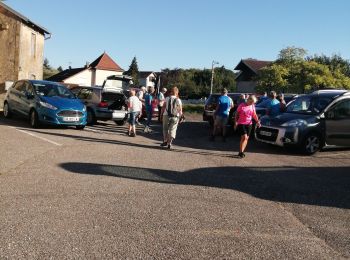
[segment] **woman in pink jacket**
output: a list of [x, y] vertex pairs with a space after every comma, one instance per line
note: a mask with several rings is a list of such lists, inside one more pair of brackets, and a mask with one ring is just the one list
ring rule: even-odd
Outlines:
[[234, 129], [237, 130], [241, 137], [240, 144], [240, 148], [238, 156], [243, 159], [245, 156], [244, 152], [248, 143], [249, 138], [252, 127], [252, 121], [253, 117], [256, 122], [257, 122], [257, 126], [260, 127], [260, 122], [256, 113], [255, 107], [255, 103], [257, 102], [256, 96], [252, 95], [248, 98], [246, 103], [241, 103], [237, 109], [235, 119], [235, 124]]

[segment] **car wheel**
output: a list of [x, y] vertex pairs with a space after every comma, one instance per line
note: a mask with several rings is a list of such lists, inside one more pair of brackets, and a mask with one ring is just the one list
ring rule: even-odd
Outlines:
[[322, 144], [321, 139], [319, 134], [315, 133], [311, 133], [306, 136], [303, 143], [303, 147], [302, 147], [305, 154], [310, 155], [311, 155], [317, 152], [322, 148]]
[[4, 104], [3, 113], [5, 118], [11, 118], [12, 115], [8, 102], [5, 102]]
[[96, 122], [96, 120], [94, 112], [90, 109], [88, 109], [87, 112], [87, 124], [90, 125], [94, 125]]
[[85, 126], [86, 125], [80, 125], [75, 127], [77, 128], [75, 129], [80, 130], [84, 130]]
[[32, 128], [38, 128], [39, 126], [39, 121], [37, 112], [35, 110], [31, 110], [30, 115], [30, 124]]
[[119, 121], [114, 121], [118, 126], [122, 126], [127, 122], [124, 120], [117, 120]]

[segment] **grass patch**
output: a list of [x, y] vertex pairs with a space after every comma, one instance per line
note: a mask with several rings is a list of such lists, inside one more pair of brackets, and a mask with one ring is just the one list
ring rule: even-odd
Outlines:
[[183, 107], [183, 112], [186, 113], [203, 113], [203, 111], [204, 105], [202, 104], [184, 104]]

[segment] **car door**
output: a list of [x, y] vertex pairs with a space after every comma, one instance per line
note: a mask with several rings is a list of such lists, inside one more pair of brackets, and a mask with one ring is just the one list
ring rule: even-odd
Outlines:
[[9, 105], [12, 111], [14, 111], [18, 113], [22, 113], [21, 110], [21, 100], [20, 100], [22, 93], [26, 92], [25, 91], [25, 88], [24, 81], [19, 81], [15, 83], [14, 87], [10, 89], [10, 94], [9, 92], [8, 99]]
[[35, 96], [34, 88], [29, 82], [25, 82], [26, 92], [25, 90], [25, 95], [22, 97], [21, 102], [21, 107], [23, 114], [28, 115], [29, 115], [30, 110], [33, 105], [32, 104], [34, 101], [35, 103], [34, 94]]
[[325, 115], [326, 127], [326, 140], [327, 144], [332, 145], [346, 146], [350, 146], [350, 98], [346, 99], [342, 99], [335, 104], [327, 111]]

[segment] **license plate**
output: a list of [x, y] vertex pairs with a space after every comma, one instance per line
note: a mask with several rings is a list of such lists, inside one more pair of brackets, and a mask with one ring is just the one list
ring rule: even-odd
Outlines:
[[118, 111], [114, 111], [113, 114], [113, 118], [124, 118], [126, 114], [126, 112]]
[[260, 135], [271, 137], [272, 135], [272, 133], [270, 132], [264, 131], [260, 131]]
[[79, 120], [79, 118], [77, 117], [63, 117], [63, 121], [70, 122], [78, 122]]

